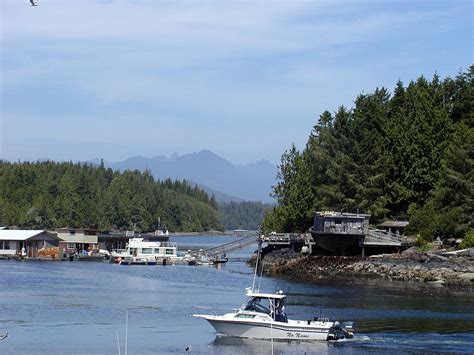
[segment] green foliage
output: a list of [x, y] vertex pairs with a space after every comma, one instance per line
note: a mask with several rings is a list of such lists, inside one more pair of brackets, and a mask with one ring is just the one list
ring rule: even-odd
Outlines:
[[0, 162], [0, 225], [13, 225], [24, 228], [43, 228], [60, 227], [114, 229], [144, 231], [152, 231], [161, 227], [160, 220], [165, 222], [167, 228], [173, 231], [204, 231], [214, 229], [221, 229], [220, 216], [214, 199], [208, 197], [206, 193], [184, 181], [171, 181], [155, 182], [150, 172], [128, 171], [121, 173], [107, 169], [102, 164], [98, 167], [87, 164], [57, 163], [48, 161], [32, 163], [16, 163]]
[[459, 246], [461, 249], [472, 248], [474, 247], [474, 230], [470, 230], [465, 236], [462, 243]]
[[459, 74], [455, 79], [448, 78], [441, 80], [436, 74], [431, 81], [421, 77], [405, 86], [398, 81], [392, 94], [383, 88], [357, 96], [352, 109], [341, 107], [333, 114], [325, 111], [314, 126], [304, 150], [299, 153], [294, 146], [283, 154], [276, 185], [273, 190], [279, 204], [266, 214], [263, 226], [269, 230], [285, 232], [306, 230], [311, 224], [311, 218], [314, 210], [333, 210], [347, 212], [365, 212], [371, 214], [373, 223], [388, 218], [410, 218], [409, 231], [427, 242], [436, 237], [462, 236], [473, 227], [474, 219], [474, 134], [473, 129], [474, 111], [473, 66], [467, 72]]
[[271, 210], [271, 205], [260, 202], [246, 201], [245, 202], [235, 203], [237, 202], [223, 203], [219, 204], [219, 210], [222, 215], [222, 223], [227, 230], [241, 229], [252, 230], [257, 230], [259, 226], [262, 222], [266, 211]]
[[434, 249], [433, 245], [431, 244], [425, 239], [420, 235], [418, 235], [416, 236], [415, 245], [418, 252], [425, 252], [430, 251]]

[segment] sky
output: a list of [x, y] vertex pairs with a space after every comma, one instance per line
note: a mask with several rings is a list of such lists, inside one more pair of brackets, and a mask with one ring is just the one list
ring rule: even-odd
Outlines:
[[0, 0], [1, 23], [0, 36], [0, 158], [12, 161], [49, 158], [55, 160], [86, 160], [101, 158], [113, 162], [136, 156], [184, 154], [208, 149], [236, 164], [246, 164], [263, 159], [278, 163], [283, 152], [293, 143], [302, 150], [312, 129], [323, 110], [335, 111], [341, 104], [350, 107], [358, 94], [371, 92], [377, 87], [393, 88], [399, 78], [405, 85], [421, 75], [431, 78], [436, 71], [441, 77], [453, 76], [473, 63], [473, 1], [320, 1], [132, 0], [41, 0], [36, 7], [30, 6], [29, 0]]

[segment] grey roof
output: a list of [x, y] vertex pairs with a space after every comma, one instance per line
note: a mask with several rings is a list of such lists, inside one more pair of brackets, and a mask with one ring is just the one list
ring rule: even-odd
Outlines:
[[1, 229], [0, 232], [0, 240], [20, 241], [24, 241], [43, 233], [47, 233], [46, 232], [45, 230], [13, 230]]
[[69, 243], [83, 243], [96, 244], [98, 243], [98, 239], [97, 235], [65, 235], [60, 237], [60, 239]]
[[390, 221], [386, 221], [378, 225], [378, 227], [397, 227], [401, 228], [405, 227], [410, 223], [407, 221], [392, 221], [388, 220]]

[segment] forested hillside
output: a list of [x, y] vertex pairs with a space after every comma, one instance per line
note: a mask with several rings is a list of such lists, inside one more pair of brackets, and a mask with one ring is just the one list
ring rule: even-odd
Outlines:
[[226, 230], [242, 229], [251, 230], [257, 230], [259, 226], [263, 221], [266, 212], [271, 209], [272, 205], [260, 202], [248, 201], [241, 202], [219, 203], [219, 210], [222, 215], [222, 222]]
[[102, 163], [99, 167], [88, 164], [58, 163], [53, 162], [19, 163], [0, 162], [0, 225], [16, 226], [24, 228], [39, 228], [66, 227], [112, 229], [147, 231], [158, 229], [160, 220], [171, 231], [204, 231], [222, 228], [216, 202], [203, 191], [198, 188], [192, 187], [185, 181], [155, 181], [149, 172], [127, 171], [122, 173], [105, 168]]
[[299, 151], [293, 146], [283, 154], [279, 168], [278, 181], [273, 189], [278, 205], [265, 216], [264, 230], [289, 231], [304, 231], [311, 226], [314, 212], [318, 210], [331, 210], [353, 212], [359, 211], [371, 214], [373, 223], [388, 218], [409, 218], [411, 233], [421, 235], [426, 241], [436, 237], [461, 237], [473, 229], [474, 187], [474, 177], [473, 173], [474, 151], [473, 104], [474, 100], [473, 66], [468, 71], [461, 73], [454, 79], [448, 77], [443, 80], [436, 75], [430, 80], [421, 77], [405, 86], [401, 81], [397, 83], [392, 93], [384, 88], [377, 89], [372, 93], [358, 95], [351, 110], [341, 106], [335, 113], [323, 112], [313, 128], [303, 151]]

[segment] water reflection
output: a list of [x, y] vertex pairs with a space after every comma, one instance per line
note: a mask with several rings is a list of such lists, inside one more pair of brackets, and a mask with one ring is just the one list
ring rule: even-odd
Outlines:
[[241, 338], [218, 335], [210, 345], [213, 351], [217, 353], [240, 354], [271, 353], [272, 347], [274, 354], [285, 354], [294, 353], [303, 354], [316, 353], [323, 354], [328, 353], [333, 344], [326, 342], [311, 342], [289, 341], [275, 341], [256, 339]]

